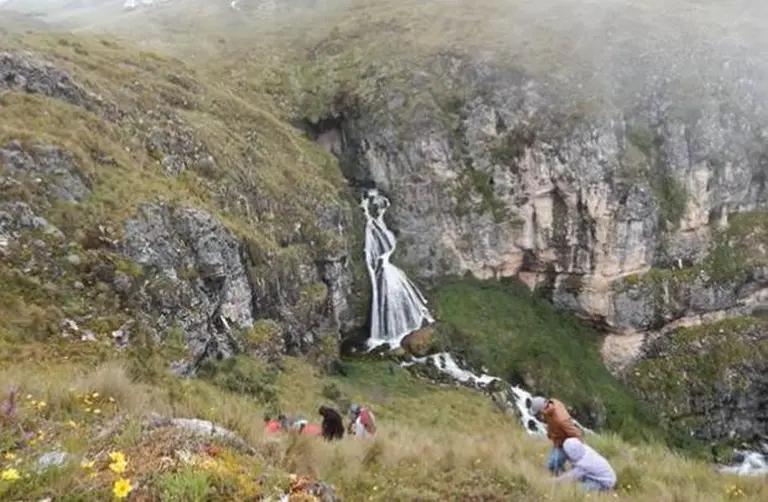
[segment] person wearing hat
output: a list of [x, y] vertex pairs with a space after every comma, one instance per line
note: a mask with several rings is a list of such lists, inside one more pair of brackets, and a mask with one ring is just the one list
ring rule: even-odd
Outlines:
[[535, 416], [540, 416], [547, 426], [547, 437], [552, 441], [553, 446], [547, 462], [549, 471], [556, 476], [562, 473], [567, 459], [563, 446], [564, 442], [570, 438], [581, 439], [582, 433], [580, 429], [574, 422], [563, 403], [557, 399], [538, 396], [531, 399], [531, 413]]
[[564, 441], [563, 449], [573, 468], [555, 479], [556, 483], [565, 481], [580, 482], [586, 491], [605, 491], [612, 490], [615, 486], [617, 478], [614, 470], [606, 458], [577, 438], [569, 438]]

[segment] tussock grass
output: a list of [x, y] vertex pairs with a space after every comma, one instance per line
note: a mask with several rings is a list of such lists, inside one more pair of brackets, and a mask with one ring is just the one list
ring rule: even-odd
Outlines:
[[[129, 474], [138, 490], [162, 490], [170, 500], [182, 493], [221, 489], [221, 476], [230, 480], [232, 491], [221, 500], [238, 500], [238, 490], [255, 489], [237, 476], [245, 468], [251, 479], [266, 475], [272, 488], [283, 486], [288, 474], [310, 475], [335, 484], [345, 500], [461, 500], [580, 501], [588, 498], [574, 487], [554, 487], [543, 464], [550, 445], [546, 440], [529, 436], [514, 420], [494, 409], [484, 397], [464, 389], [437, 387], [420, 381], [401, 370], [391, 372], [386, 364], [370, 363], [363, 368], [352, 365], [346, 377], [324, 378], [298, 360], [288, 359], [278, 384], [283, 410], [303, 413], [314, 420], [317, 404], [327, 402], [321, 390], [330, 383], [337, 385], [343, 396], [374, 406], [381, 432], [374, 441], [360, 441], [350, 438], [334, 444], [299, 436], [265, 437], [263, 430], [263, 405], [247, 396], [232, 394], [202, 380], [179, 382], [180, 392], [169, 392], [169, 386], [136, 382], [118, 359], [92, 369], [68, 363], [32, 369], [16, 364], [0, 370], [3, 389], [18, 387], [23, 400], [18, 420], [29, 430], [47, 430], [47, 438], [31, 446], [13, 447], [8, 429], [3, 429], [2, 453], [15, 452], [14, 468], [26, 474], [39, 453], [65, 445], [73, 455], [99, 459], [105, 452], [120, 448], [129, 460]], [[588, 438], [591, 444], [609, 458], [618, 472], [620, 488], [616, 493], [598, 499], [636, 501], [686, 502], [740, 500], [764, 500], [768, 494], [763, 480], [738, 478], [715, 474], [709, 465], [673, 454], [658, 444], [629, 445], [614, 434]], [[183, 448], [195, 454], [196, 442], [167, 430], [147, 437], [138, 426], [140, 417], [154, 411], [171, 416], [205, 418], [228, 427], [247, 440], [258, 452], [255, 458], [224, 447], [225, 454], [216, 475], [204, 467], [160, 460]], [[34, 485], [23, 478], [12, 492], [17, 498], [66, 488], [83, 497], [107, 492], [113, 479], [106, 470], [89, 480], [75, 464], [36, 478]], [[102, 408], [99, 416], [84, 412], [83, 396]], [[29, 404], [25, 396], [47, 400], [44, 412]], [[113, 431], [97, 442], [94, 435], [112, 426]], [[68, 420], [77, 422], [77, 429], [67, 427]], [[4, 469], [12, 463], [2, 459]]]

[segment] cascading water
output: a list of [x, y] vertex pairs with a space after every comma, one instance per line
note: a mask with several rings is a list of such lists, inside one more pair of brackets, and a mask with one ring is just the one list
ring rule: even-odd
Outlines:
[[390, 204], [389, 200], [377, 190], [371, 189], [366, 191], [361, 203], [366, 218], [365, 239], [365, 252], [366, 264], [372, 285], [372, 302], [370, 324], [370, 335], [367, 343], [369, 349], [388, 343], [392, 349], [399, 347], [404, 337], [425, 324], [434, 322], [427, 306], [426, 300], [416, 287], [408, 278], [405, 273], [390, 262], [390, 258], [396, 247], [395, 235], [386, 226], [383, 217]]

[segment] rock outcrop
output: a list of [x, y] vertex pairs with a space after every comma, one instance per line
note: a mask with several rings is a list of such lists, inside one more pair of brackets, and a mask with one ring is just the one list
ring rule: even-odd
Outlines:
[[[4, 258], [2, 278], [19, 282], [17, 300], [48, 312], [37, 325], [44, 333], [56, 333], [62, 321], [85, 326], [95, 341], [111, 331], [119, 347], [129, 346], [134, 328], [146, 329], [156, 342], [177, 335], [187, 348], [188, 360], [175, 366], [180, 373], [191, 374], [204, 358], [227, 358], [243, 351], [268, 357], [286, 353], [335, 358], [340, 333], [362, 323], [350, 306], [353, 283], [349, 254], [355, 246], [350, 194], [345, 193], [341, 174], [329, 180], [312, 171], [327, 173], [330, 159], [307, 142], [295, 134], [288, 144], [301, 149], [302, 160], [285, 153], [292, 166], [269, 166], [274, 161], [250, 145], [241, 153], [209, 142], [179, 111], [194, 108], [214, 122], [219, 109], [202, 110], [195, 97], [200, 87], [189, 74], [170, 75], [151, 93], [153, 101], [137, 99], [118, 85], [99, 98], [57, 65], [27, 53], [1, 53], [0, 62], [0, 95], [13, 117], [43, 109], [50, 121], [19, 125], [41, 127], [41, 131], [14, 130], [15, 123], [8, 122], [0, 152], [1, 195], [0, 200], [0, 252]], [[94, 131], [70, 130], [60, 125], [85, 119]], [[270, 132], [265, 127], [253, 131], [250, 121], [244, 130], [253, 140]], [[153, 83], [137, 78], [131, 84], [138, 95]], [[230, 122], [228, 135], [237, 135], [236, 121]], [[68, 63], [78, 74], [91, 70]], [[190, 191], [189, 177], [195, 177], [193, 195]], [[121, 50], [105, 43], [106, 50]], [[29, 276], [22, 283], [19, 273]], [[14, 315], [27, 315], [17, 308]]]
[[677, 432], [677, 439], [683, 443], [691, 438], [730, 443], [736, 447], [745, 441], [758, 445], [768, 434], [768, 325], [764, 320], [744, 317], [702, 325], [680, 328], [666, 335], [657, 337], [645, 345], [642, 358], [627, 371], [627, 379], [655, 408], [666, 425]]

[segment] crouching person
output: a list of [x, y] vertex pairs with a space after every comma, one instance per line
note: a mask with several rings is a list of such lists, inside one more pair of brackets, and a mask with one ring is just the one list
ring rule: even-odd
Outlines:
[[577, 438], [567, 438], [563, 444], [563, 449], [567, 458], [573, 465], [572, 469], [555, 478], [555, 482], [580, 482], [586, 491], [608, 491], [614, 489], [616, 482], [616, 473], [606, 458]]
[[553, 447], [551, 451], [547, 462], [548, 468], [553, 475], [557, 476], [563, 472], [566, 458], [563, 448], [563, 442], [569, 438], [581, 439], [582, 433], [580, 429], [574, 422], [563, 403], [557, 399], [538, 396], [532, 399], [531, 406], [531, 411], [534, 416], [539, 416], [545, 423], [547, 427], [547, 437], [553, 442]]

